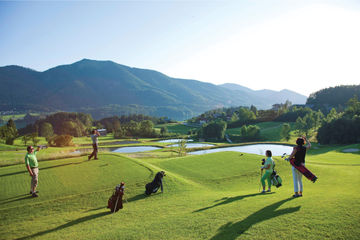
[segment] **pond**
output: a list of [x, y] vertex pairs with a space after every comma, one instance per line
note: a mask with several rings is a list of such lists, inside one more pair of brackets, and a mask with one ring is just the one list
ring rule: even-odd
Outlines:
[[118, 148], [112, 151], [112, 152], [123, 153], [132, 153], [148, 151], [160, 149], [162, 148], [150, 146], [137, 146], [135, 147], [124, 147]]
[[[186, 148], [194, 148], [207, 147], [216, 146], [212, 144], [195, 143], [187, 143], [186, 146]], [[169, 147], [178, 147], [178, 144], [172, 144], [174, 145], [170, 145]]]
[[255, 144], [251, 145], [239, 146], [231, 147], [227, 147], [212, 149], [189, 152], [189, 154], [199, 155], [217, 152], [232, 151], [247, 153], [262, 155], [264, 155], [266, 150], [271, 150], [273, 156], [280, 156], [286, 153], [286, 155], [290, 155], [293, 149], [293, 147], [285, 145], [271, 144]]
[[[181, 140], [183, 139], [168, 139], [159, 141], [157, 142], [161, 143], [177, 143]], [[193, 141], [193, 139], [186, 139], [187, 142], [189, 142]]]
[[[119, 147], [99, 148], [98, 149], [99, 152], [109, 152], [128, 153], [132, 153], [148, 151], [160, 149], [159, 147], [147, 146], [136, 146], [132, 147]], [[72, 152], [72, 154], [89, 153], [90, 153], [94, 150], [91, 148], [82, 148], [80, 149], [75, 150], [77, 151]]]

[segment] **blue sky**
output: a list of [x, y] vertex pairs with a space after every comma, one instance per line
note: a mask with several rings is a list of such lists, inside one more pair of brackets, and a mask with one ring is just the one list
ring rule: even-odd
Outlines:
[[286, 88], [307, 95], [322, 88], [343, 84], [360, 84], [360, 45], [360, 1], [283, 1], [249, 1], [89, 1], [0, 1], [0, 66], [15, 64], [42, 71], [58, 65], [67, 64], [86, 58], [101, 60], [110, 60], [129, 66], [157, 70], [173, 77], [194, 79], [219, 84], [227, 82], [235, 83], [255, 89], [269, 89], [280, 90]]

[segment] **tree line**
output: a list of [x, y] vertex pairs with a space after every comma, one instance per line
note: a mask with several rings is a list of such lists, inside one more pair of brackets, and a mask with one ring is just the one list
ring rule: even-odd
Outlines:
[[45, 137], [50, 146], [66, 146], [72, 144], [72, 137], [88, 136], [93, 128], [107, 128], [108, 131], [114, 133], [114, 138], [133, 137], [156, 137], [169, 135], [167, 130], [164, 126], [159, 133], [155, 131], [154, 124], [158, 124], [172, 122], [165, 117], [153, 117], [140, 114], [134, 114], [126, 116], [115, 116], [102, 119], [98, 121], [94, 121], [90, 114], [78, 113], [59, 112], [54, 114], [49, 115], [44, 118], [38, 119], [33, 124], [29, 124], [25, 127], [18, 130], [16, 126], [16, 122], [10, 119], [5, 126], [0, 127], [0, 137], [7, 145], [13, 145], [15, 139], [20, 137], [25, 146], [31, 141], [35, 146], [39, 141], [38, 136]]

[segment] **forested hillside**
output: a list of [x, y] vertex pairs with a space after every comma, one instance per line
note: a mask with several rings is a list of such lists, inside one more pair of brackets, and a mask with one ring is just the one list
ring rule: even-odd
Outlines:
[[[43, 72], [39, 72], [18, 66], [0, 67], [0, 83], [2, 87], [0, 111], [17, 109], [25, 112], [30, 110], [43, 112], [66, 111], [72, 111], [90, 113], [96, 119], [115, 115], [142, 114], [157, 116], [165, 116], [175, 119], [186, 119], [208, 110], [225, 106], [248, 106], [253, 105], [261, 109], [270, 108], [272, 104], [278, 103], [274, 95], [260, 97], [247, 91], [232, 90], [209, 83], [186, 79], [172, 78], [156, 71], [129, 67], [109, 61], [99, 61], [84, 59], [72, 64], [55, 67]], [[305, 103], [305, 95], [302, 102], [298, 102], [293, 96], [297, 98], [300, 94], [292, 93], [285, 98], [295, 103]]]
[[310, 95], [307, 100], [306, 104], [311, 105], [312, 108], [316, 109], [320, 109], [324, 111], [328, 111], [332, 108], [336, 108], [336, 109], [341, 111], [345, 109], [346, 105], [350, 98], [355, 97], [353, 95], [360, 96], [360, 85], [342, 85], [344, 86], [339, 86], [327, 88], [318, 91]]

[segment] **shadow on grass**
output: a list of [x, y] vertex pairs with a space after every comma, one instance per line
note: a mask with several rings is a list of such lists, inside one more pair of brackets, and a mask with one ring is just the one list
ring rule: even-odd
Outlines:
[[295, 207], [275, 210], [285, 203], [295, 198], [288, 198], [265, 207], [254, 213], [250, 215], [246, 218], [244, 220], [233, 223], [234, 222], [229, 222], [219, 228], [217, 234], [210, 239], [213, 240], [221, 240], [225, 239], [230, 240], [235, 239], [245, 233], [249, 228], [258, 223], [283, 215], [299, 211], [300, 206]]
[[248, 197], [252, 197], [260, 195], [266, 195], [273, 194], [273, 192], [265, 194], [258, 193], [245, 195], [233, 197], [228, 198], [228, 197], [223, 198], [215, 201], [215, 202], [222, 201], [212, 206], [207, 207], [203, 208], [193, 211], [193, 213], [200, 212], [206, 210], [222, 205], [231, 203], [235, 201], [241, 200]]
[[[89, 161], [83, 161], [81, 162], [76, 162], [66, 163], [58, 165], [46, 167], [40, 167], [39, 169], [40, 171], [54, 168], [62, 167], [71, 165], [75, 165], [85, 163]], [[0, 177], [13, 176], [11, 175], [23, 174], [29, 172], [26, 170], [22, 171], [21, 171], [10, 173], [0, 175]]]
[[85, 212], [89, 212], [96, 211], [102, 209], [107, 209], [107, 206], [101, 206], [101, 207], [90, 209], [85, 211]]
[[146, 193], [141, 193], [143, 194], [139, 194], [137, 195], [127, 199], [127, 202], [130, 202], [140, 200], [148, 197], [148, 196], [144, 194]]
[[[24, 195], [20, 195], [10, 198], [6, 199], [1, 202], [0, 203], [1, 204], [6, 204], [8, 203], [20, 201], [25, 199], [29, 199], [34, 198], [29, 194], [22, 194]], [[17, 198], [20, 197], [22, 198]], [[22, 196], [24, 197], [21, 197]], [[14, 199], [15, 198], [17, 199]], [[11, 199], [13, 200], [10, 200]], [[7, 200], [9, 201], [6, 201]]]
[[110, 211], [105, 211], [107, 212], [103, 212], [87, 216], [80, 218], [59, 226], [55, 228], [51, 229], [36, 233], [32, 235], [20, 238], [17, 239], [19, 240], [24, 239], [28, 239], [41, 236], [46, 234], [54, 232], [60, 230], [70, 227], [71, 227], [77, 224], [83, 223], [87, 221], [88, 221], [111, 214]]

